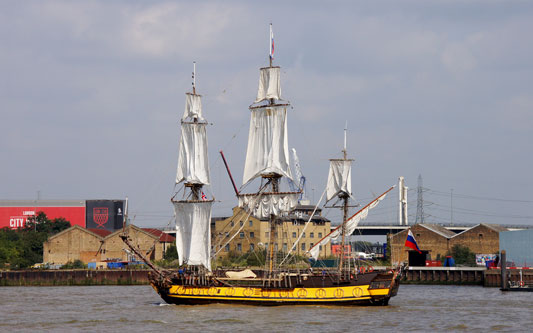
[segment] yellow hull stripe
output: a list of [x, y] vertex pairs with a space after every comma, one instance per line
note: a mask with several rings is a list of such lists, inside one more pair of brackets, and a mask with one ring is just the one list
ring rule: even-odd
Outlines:
[[353, 286], [346, 286], [319, 288], [295, 288], [291, 290], [275, 289], [266, 289], [255, 287], [198, 287], [175, 285], [170, 288], [168, 296], [177, 298], [198, 299], [209, 299], [228, 300], [251, 301], [300, 302], [327, 302], [350, 301], [361, 301], [370, 299], [377, 296], [385, 296], [389, 295], [390, 289], [368, 289], [369, 285]]

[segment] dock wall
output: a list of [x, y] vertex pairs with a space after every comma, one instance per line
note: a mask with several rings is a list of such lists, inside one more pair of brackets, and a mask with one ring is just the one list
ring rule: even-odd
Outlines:
[[[487, 269], [482, 267], [409, 267], [401, 283], [412, 284], [445, 284], [454, 285], [482, 285], [486, 287], [501, 287], [501, 273], [500, 269]], [[526, 283], [533, 284], [533, 269], [507, 268], [508, 276], [509, 281], [520, 281], [520, 270], [522, 273], [522, 280]]]
[[477, 268], [479, 267], [409, 267], [406, 271], [402, 283], [423, 284], [439, 284], [462, 285], [484, 285], [484, 276], [486, 269], [483, 267]]
[[83, 269], [79, 270], [36, 270], [14, 271], [0, 271], [0, 286], [45, 286], [68, 285], [136, 285], [149, 283], [148, 276], [149, 270], [92, 270]]

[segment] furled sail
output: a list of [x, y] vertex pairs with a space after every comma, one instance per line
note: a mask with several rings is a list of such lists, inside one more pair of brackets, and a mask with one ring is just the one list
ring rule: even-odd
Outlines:
[[351, 195], [351, 168], [352, 160], [342, 159], [331, 159], [330, 162], [330, 166], [327, 185], [327, 197], [326, 197], [328, 201], [340, 193]]
[[[394, 187], [394, 186], [388, 190], [381, 195], [349, 218], [345, 223], [345, 229], [346, 235], [351, 235], [355, 230], [357, 226], [360, 221], [366, 219], [370, 210], [376, 207]], [[317, 243], [308, 251], [313, 259], [318, 259], [320, 247], [325, 245], [329, 243], [330, 241], [339, 239], [341, 235], [342, 229], [342, 225], [340, 225], [323, 238]]]
[[176, 216], [176, 245], [179, 258], [179, 265], [185, 263], [189, 265], [202, 265], [211, 271], [210, 260], [211, 241], [210, 234], [211, 234], [210, 227], [212, 201], [188, 202], [177, 202], [173, 202]]
[[255, 104], [268, 99], [274, 99], [281, 100], [280, 74], [280, 67], [268, 67], [266, 68], [260, 68], [260, 75], [258, 92]]
[[239, 206], [244, 208], [258, 218], [268, 218], [272, 215], [281, 216], [285, 213], [293, 210], [297, 206], [298, 202], [299, 193], [276, 193], [278, 194], [258, 195], [243, 195], [239, 196]]
[[196, 94], [186, 93], [186, 98], [185, 109], [184, 114], [181, 121], [185, 121], [187, 118], [194, 119], [196, 118], [199, 121], [204, 121], [204, 119], [202, 115], [202, 111], [201, 96]]
[[292, 178], [289, 162], [289, 157], [287, 127], [287, 105], [275, 105], [261, 107], [251, 108], [251, 115], [248, 144], [243, 179], [243, 185], [259, 176], [273, 173]]

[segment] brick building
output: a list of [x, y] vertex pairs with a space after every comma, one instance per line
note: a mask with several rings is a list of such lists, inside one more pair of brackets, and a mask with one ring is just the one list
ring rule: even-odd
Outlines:
[[[421, 265], [416, 258], [417, 256], [421, 260], [443, 260], [446, 254], [451, 251], [453, 245], [460, 245], [467, 246], [474, 254], [496, 254], [499, 250], [499, 232], [509, 230], [505, 228], [497, 225], [481, 224], [475, 226], [467, 230], [457, 234], [441, 226], [433, 224], [415, 224], [410, 229], [413, 234], [420, 249], [423, 257], [418, 256], [417, 252], [405, 247], [405, 241], [407, 237], [408, 229], [388, 236], [388, 241], [390, 245], [392, 263], [405, 262], [409, 262], [411, 266], [417, 266]], [[417, 261], [416, 265], [413, 265], [413, 260]]]
[[[98, 262], [115, 259], [121, 261], [127, 261], [131, 258], [127, 250], [127, 247], [119, 237], [123, 230], [118, 230], [113, 233], [107, 230], [101, 229], [86, 229], [76, 225], [50, 237], [43, 245], [43, 262], [58, 264], [62, 264], [79, 259], [85, 263], [94, 262]], [[166, 247], [175, 242], [174, 237], [168, 235], [156, 229], [142, 228], [132, 225], [128, 225], [126, 230], [134, 245], [136, 246], [152, 260], [158, 260], [162, 259]]]
[[[217, 257], [225, 256], [231, 251], [239, 253], [244, 253], [268, 247], [270, 239], [269, 219], [259, 219], [246, 213], [240, 206], [233, 209], [233, 216], [222, 218], [214, 218], [212, 225], [212, 237], [211, 244], [214, 252], [218, 252]], [[278, 225], [276, 229], [276, 243], [274, 243], [275, 250], [287, 253], [300, 235], [315, 207], [310, 205], [300, 205], [290, 214], [282, 218], [283, 222]], [[292, 253], [302, 255], [325, 236], [330, 232], [331, 222], [327, 219], [321, 216], [321, 210], [317, 209], [310, 222], [297, 247]], [[331, 248], [329, 244], [321, 248], [320, 253], [320, 257], [331, 256]]]

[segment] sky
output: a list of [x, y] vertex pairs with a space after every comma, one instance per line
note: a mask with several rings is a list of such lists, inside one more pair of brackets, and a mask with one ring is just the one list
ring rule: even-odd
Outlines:
[[[341, 158], [344, 125], [348, 124], [347, 151], [353, 160], [352, 186], [355, 202], [363, 205], [405, 177], [409, 192], [409, 220], [413, 223], [416, 215], [418, 175], [423, 177], [425, 223], [484, 223], [533, 225], [533, 42], [533, 3], [529, 1], [424, 1], [75, 1], [0, 1], [0, 155], [0, 199], [122, 199], [128, 196], [133, 223], [143, 226], [164, 227], [172, 224], [173, 210], [169, 199], [174, 194], [179, 136], [186, 92], [191, 90], [192, 63], [197, 62], [197, 91], [203, 95], [204, 115], [211, 124], [208, 129], [212, 185], [208, 192], [217, 199], [212, 216], [229, 216], [237, 201], [218, 152], [223, 150], [239, 187], [242, 181], [251, 105], [255, 99], [260, 67], [268, 65], [269, 43], [269, 22], [273, 24], [275, 43], [275, 64], [282, 67], [282, 96], [292, 104], [288, 117], [289, 147], [296, 149], [306, 180], [307, 198], [317, 202], [325, 186], [330, 158]], [[368, 222], [397, 223], [397, 192], [393, 192], [369, 217]], [[335, 222], [341, 213], [323, 213]]]

